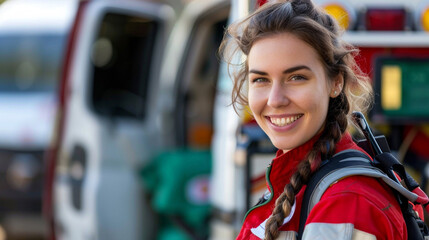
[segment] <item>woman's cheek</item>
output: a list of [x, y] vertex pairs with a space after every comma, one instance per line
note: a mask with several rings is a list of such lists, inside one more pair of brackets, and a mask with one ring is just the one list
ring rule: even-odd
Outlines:
[[249, 102], [249, 106], [253, 113], [256, 114], [256, 112], [262, 107], [260, 106], [264, 104], [264, 93], [262, 93], [256, 89], [250, 89], [249, 92], [248, 98]]

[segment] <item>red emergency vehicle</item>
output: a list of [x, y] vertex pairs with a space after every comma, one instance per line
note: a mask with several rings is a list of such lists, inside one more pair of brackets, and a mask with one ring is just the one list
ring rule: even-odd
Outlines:
[[[429, 152], [424, 146], [429, 139], [426, 124], [429, 120], [429, 68], [429, 1], [419, 0], [395, 0], [391, 1], [371, 0], [312, 0], [318, 5], [332, 15], [344, 29], [343, 39], [358, 48], [360, 52], [356, 59], [362, 70], [370, 76], [374, 87], [376, 101], [369, 117], [375, 130], [386, 135], [391, 148], [401, 159], [420, 170], [425, 169]], [[245, 212], [264, 193], [264, 165], [267, 165], [273, 155], [273, 149], [260, 129], [244, 114], [233, 121], [225, 121], [225, 110], [219, 106], [214, 115], [223, 115], [221, 122], [216, 122], [213, 149], [214, 154], [213, 193], [213, 204], [222, 214], [213, 220], [213, 238], [232, 239], [239, 229]], [[264, 4], [267, 0], [247, 1], [233, 0], [230, 21], [235, 21]], [[422, 170], [422, 186], [425, 187], [426, 175]], [[236, 148], [227, 147], [232, 143], [236, 143]], [[236, 136], [235, 142], [231, 141], [232, 136]], [[217, 97], [219, 103], [222, 97]], [[233, 193], [231, 198], [227, 193]], [[225, 93], [224, 99], [229, 95]]]

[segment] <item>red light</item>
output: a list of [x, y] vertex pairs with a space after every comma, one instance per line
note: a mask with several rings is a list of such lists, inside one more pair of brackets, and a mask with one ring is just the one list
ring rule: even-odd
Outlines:
[[366, 29], [370, 31], [400, 31], [405, 30], [406, 22], [406, 11], [403, 9], [368, 9], [366, 13]]
[[259, 7], [263, 5], [268, 1], [266, 0], [258, 0], [257, 3], [258, 8]]

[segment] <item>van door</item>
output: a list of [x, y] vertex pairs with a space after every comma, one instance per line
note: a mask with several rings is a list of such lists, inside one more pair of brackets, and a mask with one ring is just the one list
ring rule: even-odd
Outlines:
[[[181, 15], [176, 22], [167, 46], [166, 55], [161, 74], [161, 92], [165, 95], [172, 95], [172, 97], [160, 99], [161, 103], [166, 107], [161, 108], [163, 112], [163, 134], [173, 147], [179, 149], [185, 149], [187, 154], [194, 153], [183, 158], [183, 164], [196, 164], [191, 170], [176, 171], [175, 180], [182, 184], [184, 199], [198, 210], [185, 212], [178, 209], [183, 205], [176, 204], [169, 206], [161, 209], [165, 215], [172, 213], [180, 214], [180, 224], [174, 224], [167, 230], [180, 229], [193, 239], [207, 239], [206, 233], [210, 226], [203, 214], [199, 214], [199, 222], [194, 221], [196, 212], [201, 213], [205, 202], [210, 200], [208, 187], [196, 187], [192, 184], [197, 178], [200, 183], [204, 183], [194, 175], [197, 168], [201, 169], [205, 164], [209, 164], [210, 173], [217, 163], [213, 162], [212, 141], [214, 130], [214, 117], [215, 99], [218, 94], [218, 80], [220, 65], [217, 53], [226, 27], [230, 11], [230, 1], [224, 0], [191, 1], [183, 10]], [[201, 151], [210, 154], [209, 160], [202, 157]], [[217, 209], [210, 212], [216, 214], [224, 214]], [[175, 153], [181, 153], [184, 151], [176, 151]], [[191, 162], [191, 159], [200, 158]], [[210, 237], [215, 233], [210, 232]], [[224, 187], [230, 189], [229, 185]], [[172, 209], [175, 205], [177, 209]], [[207, 186], [202, 184], [198, 186]]]
[[229, 12], [229, 0], [207, 0], [205, 1], [191, 1], [183, 10], [180, 16], [176, 21], [166, 48], [166, 54], [161, 73], [160, 93], [172, 96], [160, 98], [162, 113], [161, 117], [164, 127], [162, 133], [165, 139], [169, 139], [169, 144], [173, 147], [187, 147], [205, 149], [210, 148], [212, 130], [213, 104], [216, 87], [217, 74], [219, 66], [216, 54], [223, 35], [223, 29], [226, 25]]
[[[52, 200], [51, 212], [56, 238], [62, 239], [153, 239], [154, 221], [144, 197], [137, 170], [150, 159], [160, 146], [158, 134], [160, 126], [155, 116], [158, 110], [156, 101], [160, 63], [163, 52], [163, 47], [173, 14], [172, 9], [161, 4], [127, 0], [119, 1], [81, 1], [68, 46], [60, 92], [60, 106], [55, 137], [53, 141], [53, 149], [50, 160], [51, 179], [48, 178], [48, 201]], [[53, 195], [49, 195], [49, 184]]]

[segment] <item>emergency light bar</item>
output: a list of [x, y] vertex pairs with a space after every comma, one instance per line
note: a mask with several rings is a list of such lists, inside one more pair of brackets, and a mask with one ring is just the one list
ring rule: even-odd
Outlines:
[[[395, 5], [393, 6], [381, 5], [366, 7], [358, 6], [347, 1], [341, 0], [314, 0], [314, 2], [325, 10], [329, 14], [333, 17], [344, 30], [353, 31], [410, 31], [424, 31], [429, 32], [429, 0], [422, 0], [419, 4], [412, 8], [408, 8], [403, 5]], [[254, 10], [271, 0], [250, 0], [255, 6]]]
[[371, 31], [401, 31], [406, 30], [407, 26], [407, 12], [402, 8], [385, 9], [383, 8], [371, 8], [367, 10], [365, 16], [365, 29]]
[[417, 12], [417, 14], [415, 20], [417, 28], [421, 30], [428, 31], [429, 31], [429, 2], [427, 1], [428, 6], [422, 8], [424, 9], [420, 12]]
[[347, 30], [354, 27], [356, 20], [356, 14], [352, 7], [349, 6], [344, 3], [329, 3], [322, 5], [323, 9], [334, 18], [343, 29]]

